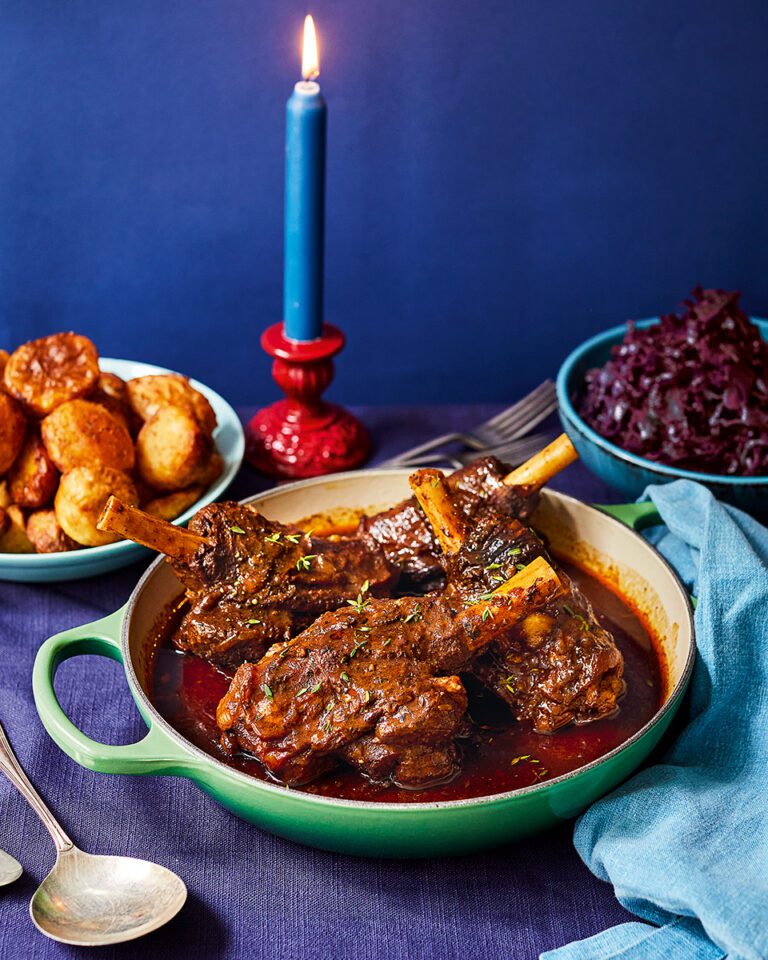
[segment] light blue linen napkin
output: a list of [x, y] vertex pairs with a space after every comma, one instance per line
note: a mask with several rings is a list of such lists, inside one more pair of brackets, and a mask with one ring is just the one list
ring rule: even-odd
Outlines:
[[695, 618], [698, 653], [691, 684], [686, 726], [656, 764], [645, 769], [589, 809], [576, 823], [573, 843], [594, 875], [613, 884], [619, 902], [645, 921], [622, 924], [590, 938], [541, 954], [541, 960], [700, 960], [766, 960], [768, 956], [768, 530], [742, 512], [718, 503], [706, 489], [688, 480], [647, 488], [644, 498], [654, 501], [666, 525], [647, 531], [648, 538], [672, 564], [698, 601]]

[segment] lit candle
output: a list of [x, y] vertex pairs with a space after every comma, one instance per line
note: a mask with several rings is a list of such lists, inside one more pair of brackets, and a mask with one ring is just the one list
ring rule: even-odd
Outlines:
[[316, 340], [322, 335], [323, 313], [323, 264], [326, 125], [326, 106], [316, 79], [319, 74], [319, 62], [314, 24], [311, 15], [305, 18], [302, 64], [303, 80], [296, 85], [287, 105], [284, 284], [284, 331], [287, 338], [298, 341]]

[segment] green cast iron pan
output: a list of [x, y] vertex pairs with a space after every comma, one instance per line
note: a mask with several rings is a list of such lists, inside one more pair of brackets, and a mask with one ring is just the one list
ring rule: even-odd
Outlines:
[[[666, 700], [653, 719], [620, 747], [577, 771], [537, 785], [487, 797], [435, 803], [389, 804], [324, 798], [259, 781], [216, 760], [184, 739], [158, 713], [146, 695], [152, 667], [147, 637], [163, 608], [182, 591], [170, 567], [160, 558], [149, 567], [124, 608], [100, 621], [56, 635], [43, 643], [34, 666], [33, 687], [37, 709], [49, 734], [66, 753], [83, 766], [104, 773], [171, 775], [190, 777], [216, 801], [241, 818], [271, 832], [311, 846], [362, 856], [409, 857], [445, 856], [500, 845], [572, 817], [624, 780], [648, 755], [667, 728], [680, 703], [692, 670], [695, 653], [691, 607], [683, 586], [662, 557], [629, 527], [653, 520], [653, 507], [649, 503], [610, 509], [620, 519], [557, 492], [545, 491], [533, 524], [548, 536], [554, 550], [606, 578], [645, 615], [663, 645], [668, 677]], [[139, 743], [118, 746], [99, 743], [77, 729], [62, 710], [54, 691], [54, 676], [61, 661], [80, 654], [100, 654], [123, 663], [129, 688], [149, 730]], [[351, 472], [292, 484], [250, 499], [267, 517], [286, 522], [328, 512], [340, 506], [376, 510], [393, 505], [410, 494], [406, 471]]]

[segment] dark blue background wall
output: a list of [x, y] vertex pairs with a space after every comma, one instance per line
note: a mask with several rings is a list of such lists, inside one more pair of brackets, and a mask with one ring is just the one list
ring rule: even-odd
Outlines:
[[[348, 402], [505, 399], [551, 374], [572, 344], [608, 325], [673, 307], [696, 282], [742, 289], [751, 312], [768, 314], [768, 5], [762, 0], [312, 0], [321, 41], [322, 84], [330, 109], [327, 247], [327, 316], [350, 336], [333, 393]], [[257, 339], [262, 328], [280, 317], [284, 103], [297, 76], [304, 0], [4, 0], [0, 22], [0, 346], [66, 327], [89, 333], [105, 354], [146, 359], [198, 375], [239, 403], [264, 401], [274, 393]]]

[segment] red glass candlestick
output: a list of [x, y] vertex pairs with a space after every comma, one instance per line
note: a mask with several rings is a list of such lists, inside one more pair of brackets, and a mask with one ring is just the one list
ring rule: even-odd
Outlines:
[[362, 424], [346, 410], [325, 402], [321, 395], [332, 381], [334, 373], [333, 358], [344, 347], [345, 339], [340, 329], [324, 323], [322, 337], [317, 340], [302, 342], [286, 339], [282, 323], [271, 325], [263, 334], [261, 340], [262, 347], [273, 359], [272, 376], [287, 398], [261, 410], [251, 419], [246, 429], [246, 457], [254, 467], [272, 476], [299, 479], [351, 469], [363, 462], [370, 450], [369, 436]]

